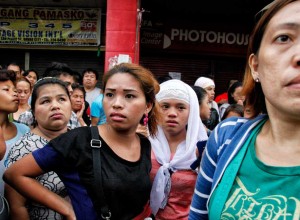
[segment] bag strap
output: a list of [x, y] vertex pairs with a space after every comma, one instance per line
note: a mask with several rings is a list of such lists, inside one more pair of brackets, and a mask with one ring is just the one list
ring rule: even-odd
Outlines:
[[101, 139], [100, 141], [99, 138], [99, 134], [98, 127], [96, 126], [90, 126], [91, 130], [92, 138], [90, 142], [91, 148], [92, 146], [93, 166], [94, 178], [95, 182], [94, 187], [94, 192], [96, 193], [96, 197], [95, 206], [98, 213], [101, 217], [103, 219], [109, 220], [111, 217], [111, 213], [106, 202], [106, 201], [103, 190], [101, 172], [101, 162], [100, 149], [102, 145]]

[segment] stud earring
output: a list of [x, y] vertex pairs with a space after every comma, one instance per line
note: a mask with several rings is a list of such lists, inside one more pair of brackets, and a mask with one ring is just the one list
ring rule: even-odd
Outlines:
[[255, 80], [256, 83], [259, 83], [260, 82], [258, 76]]
[[148, 123], [149, 118], [148, 117], [148, 113], [145, 113], [145, 114], [143, 121], [145, 127]]

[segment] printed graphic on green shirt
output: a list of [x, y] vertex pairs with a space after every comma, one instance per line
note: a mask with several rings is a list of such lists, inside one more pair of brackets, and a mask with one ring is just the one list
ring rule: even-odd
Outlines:
[[235, 181], [234, 190], [230, 197], [226, 203], [222, 214], [221, 219], [300, 219], [300, 200], [292, 196], [278, 195], [266, 195], [259, 187], [254, 191], [249, 191], [238, 176]]
[[236, 177], [233, 185], [229, 194], [220, 219], [268, 219], [289, 220], [300, 219], [300, 196], [298, 187], [300, 183], [299, 175], [300, 173], [300, 166], [290, 167], [279, 167], [269, 166], [265, 164], [257, 158], [255, 150], [256, 137], [251, 140], [250, 145]]

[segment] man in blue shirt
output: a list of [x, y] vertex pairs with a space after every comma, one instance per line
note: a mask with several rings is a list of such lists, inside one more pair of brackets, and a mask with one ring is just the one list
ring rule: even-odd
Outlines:
[[102, 103], [103, 99], [103, 94], [101, 94], [92, 102], [91, 109], [91, 119], [92, 117], [91, 125], [93, 126], [100, 125], [106, 123], [106, 117], [105, 112], [104, 112]]

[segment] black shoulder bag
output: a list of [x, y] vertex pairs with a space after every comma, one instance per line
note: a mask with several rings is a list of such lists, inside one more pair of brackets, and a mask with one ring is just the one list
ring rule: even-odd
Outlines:
[[96, 198], [97, 198], [94, 202], [95, 207], [97, 212], [99, 216], [103, 219], [109, 220], [111, 217], [111, 213], [106, 203], [106, 201], [103, 190], [101, 174], [101, 164], [100, 149], [102, 145], [101, 140], [99, 140], [99, 134], [97, 126], [91, 126], [91, 129], [92, 139], [90, 143], [92, 149], [94, 180], [95, 180], [94, 187], [94, 191], [96, 194]]

